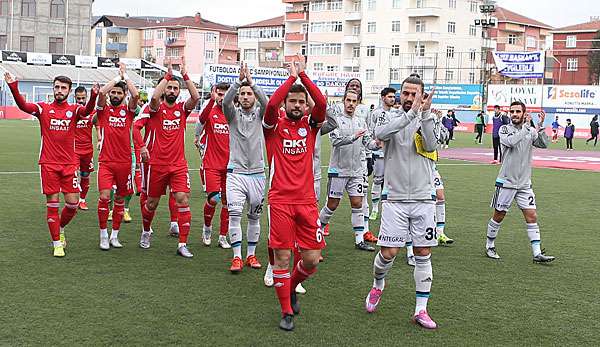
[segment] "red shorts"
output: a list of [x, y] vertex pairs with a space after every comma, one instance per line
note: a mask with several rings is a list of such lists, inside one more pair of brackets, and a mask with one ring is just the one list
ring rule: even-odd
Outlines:
[[42, 193], [46, 195], [60, 193], [79, 193], [80, 189], [77, 172], [78, 172], [78, 165], [76, 164], [63, 165], [59, 164], [40, 164], [40, 174], [42, 190]]
[[77, 154], [77, 156], [79, 160], [79, 171], [89, 173], [94, 172], [93, 153], [94, 152], [89, 152], [91, 153], [81, 154]]
[[171, 187], [169, 191], [174, 193], [179, 192], [190, 193], [190, 179], [187, 165], [174, 166], [158, 165], [149, 165], [148, 171], [146, 177], [147, 182], [146, 183], [147, 195], [150, 197], [158, 197], [165, 195], [167, 186]]
[[226, 192], [227, 169], [220, 170], [214, 169], [202, 169], [202, 181], [205, 186], [205, 190], [207, 193], [220, 192], [223, 194]]
[[116, 195], [123, 197], [133, 194], [133, 190], [131, 168], [131, 163], [101, 162], [99, 165], [98, 176], [97, 178], [99, 191], [112, 189], [114, 184], [116, 187]]
[[319, 220], [318, 206], [316, 202], [313, 204], [301, 204], [295, 205], [291, 204], [283, 205], [269, 205], [269, 226], [270, 230], [269, 237], [269, 247], [275, 249], [293, 249], [297, 243], [300, 249], [313, 250], [325, 248], [325, 242]]

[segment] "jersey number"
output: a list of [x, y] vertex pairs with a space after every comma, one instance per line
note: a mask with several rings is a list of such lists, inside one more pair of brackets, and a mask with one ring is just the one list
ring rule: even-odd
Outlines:
[[529, 206], [535, 206], [535, 201], [534, 196], [530, 196], [528, 197], [529, 201]]
[[429, 241], [433, 240], [435, 237], [437, 240], [437, 232], [435, 228], [431, 228], [431, 227], [426, 229], [425, 239]]

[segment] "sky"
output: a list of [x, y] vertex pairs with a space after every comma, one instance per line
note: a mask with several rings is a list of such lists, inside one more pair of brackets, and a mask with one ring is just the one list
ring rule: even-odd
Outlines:
[[[190, 15], [200, 12], [203, 18], [224, 24], [235, 25], [243, 25], [278, 16], [283, 15], [285, 7], [281, 0], [151, 0], [135, 0], [131, 1], [115, 0], [95, 0], [93, 7], [93, 15], [100, 15], [104, 14], [123, 15], [127, 13], [133, 16], [151, 15], [156, 16], [168, 16], [172, 17]], [[591, 15], [600, 16], [600, 7], [597, 0], [498, 0], [497, 4], [518, 13], [556, 27], [565, 26], [589, 21]], [[169, 5], [166, 9], [165, 4]]]

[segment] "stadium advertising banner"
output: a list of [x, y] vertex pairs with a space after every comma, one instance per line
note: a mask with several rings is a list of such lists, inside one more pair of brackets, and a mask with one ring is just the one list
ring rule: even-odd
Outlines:
[[96, 57], [79, 55], [75, 55], [75, 64], [77, 67], [90, 68], [97, 68], [98, 66], [98, 58]]
[[[434, 84], [425, 86], [425, 91], [430, 93], [434, 86], [436, 89], [432, 103], [436, 108], [444, 110], [454, 109], [454, 110], [477, 111], [481, 111], [482, 86], [477, 84]], [[400, 84], [391, 84], [390, 87], [397, 89], [399, 95], [401, 86]]]
[[360, 78], [360, 72], [325, 72], [309, 71], [308, 74], [322, 92], [328, 96], [338, 97], [342, 97], [345, 91], [345, 86], [348, 81], [353, 78]]
[[51, 54], [43, 53], [34, 53], [28, 52], [27, 55], [27, 64], [32, 65], [43, 65], [48, 66], [52, 65], [52, 56]]
[[76, 59], [74, 55], [67, 55], [53, 54], [52, 57], [52, 64], [55, 65], [75, 65], [76, 61]]
[[543, 101], [543, 108], [548, 113], [571, 114], [600, 114], [600, 86], [553, 85], [544, 86]]
[[499, 74], [516, 79], [525, 78], [544, 78], [545, 58], [545, 53], [542, 51], [536, 51], [534, 52], [493, 52], [493, 57]]
[[27, 54], [23, 52], [11, 51], [2, 51], [2, 61], [5, 62], [27, 63]]
[[516, 100], [522, 101], [530, 111], [540, 112], [542, 105], [542, 85], [488, 85], [488, 94], [487, 111], [493, 111], [495, 105], [499, 105], [504, 111], [508, 110], [511, 103]]

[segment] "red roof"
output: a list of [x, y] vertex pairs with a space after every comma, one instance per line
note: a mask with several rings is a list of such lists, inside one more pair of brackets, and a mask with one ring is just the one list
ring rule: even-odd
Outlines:
[[200, 17], [192, 16], [186, 16], [182, 17], [174, 18], [158, 23], [154, 23], [145, 27], [187, 27], [200, 29], [217, 31], [224, 32], [229, 32], [236, 33], [237, 29], [233, 26], [226, 25], [210, 21]]
[[591, 22], [582, 23], [564, 27], [555, 29], [554, 32], [562, 32], [583, 31], [600, 31], [600, 21], [589, 21]]
[[253, 23], [241, 26], [238, 28], [244, 28], [261, 27], [282, 26], [284, 26], [284, 16], [279, 16], [273, 18]]
[[101, 22], [103, 22], [105, 26], [111, 26], [127, 28], [137, 28], [146, 27], [150, 25], [155, 24], [158, 19], [155, 17], [141, 18], [143, 17], [126, 17], [109, 15], [105, 15], [100, 17], [93, 25], [94, 26]]
[[523, 24], [529, 26], [539, 27], [548, 29], [552, 29], [552, 26], [546, 24], [541, 22], [519, 14], [499, 6], [496, 6], [496, 10], [494, 15], [498, 20], [498, 22], [510, 22], [519, 24]]

